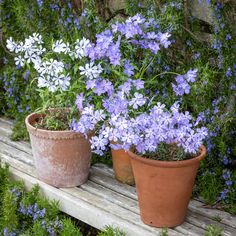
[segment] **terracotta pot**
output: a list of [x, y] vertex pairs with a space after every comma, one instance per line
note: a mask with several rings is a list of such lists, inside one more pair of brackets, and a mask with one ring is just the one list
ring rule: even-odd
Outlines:
[[134, 185], [135, 184], [134, 179], [130, 158], [127, 152], [123, 149], [116, 150], [112, 149], [111, 149], [113, 165], [113, 169], [115, 174], [115, 178], [119, 181], [126, 184], [130, 185]]
[[82, 134], [72, 131], [52, 131], [35, 128], [33, 125], [39, 117], [43, 115], [33, 113], [26, 117], [25, 121], [30, 137], [31, 144], [37, 173], [39, 179], [47, 183], [56, 187], [74, 187], [82, 184], [87, 181], [89, 172], [91, 155], [91, 149], [89, 140], [85, 138]]
[[192, 190], [197, 172], [200, 162], [206, 155], [206, 149], [202, 144], [200, 151], [200, 155], [192, 159], [180, 161], [160, 161], [143, 158], [131, 152], [127, 152], [130, 156], [134, 174], [138, 197], [141, 219], [145, 224], [157, 227], [173, 227], [183, 223], [186, 215], [189, 202], [192, 194]]

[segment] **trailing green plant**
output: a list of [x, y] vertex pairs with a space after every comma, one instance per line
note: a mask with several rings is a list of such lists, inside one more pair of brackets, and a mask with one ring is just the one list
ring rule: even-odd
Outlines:
[[107, 226], [103, 231], [98, 234], [98, 236], [124, 236], [126, 235], [123, 231], [118, 228], [115, 228], [111, 226]]
[[[230, 1], [224, 4], [219, 1], [205, 1], [212, 11], [213, 24], [204, 23], [186, 11], [185, 1], [181, 0], [173, 1], [169, 0], [163, 1], [137, 1], [126, 0], [125, 14], [133, 16], [139, 12], [148, 19], [153, 19], [157, 22], [156, 27], [163, 32], [168, 31], [171, 35], [172, 43], [168, 51], [161, 51], [149, 61], [150, 55], [143, 55], [137, 52], [138, 58], [134, 57], [134, 61], [139, 60], [141, 70], [138, 76], [145, 80], [151, 74], [157, 75], [147, 81], [150, 87], [144, 91], [156, 100], [169, 105], [178, 98], [182, 103], [184, 110], [189, 110], [194, 116], [200, 113], [196, 121], [207, 126], [210, 134], [206, 142], [208, 150], [208, 155], [201, 168], [197, 183], [196, 194], [201, 196], [209, 203], [222, 204], [226, 210], [236, 213], [236, 200], [236, 173], [234, 165], [236, 158], [236, 149], [235, 144], [236, 140], [235, 95], [236, 84], [235, 45], [235, 31], [232, 27], [229, 16], [232, 6]], [[4, 47], [5, 40], [11, 36], [18, 40], [21, 40], [34, 32], [40, 32], [48, 45], [52, 44], [51, 39], [62, 39], [66, 42], [73, 42], [79, 37], [85, 36], [94, 41], [97, 33], [102, 31], [108, 25], [97, 15], [96, 1], [84, 1], [87, 8], [75, 10], [71, 8], [70, 1], [33, 1], [21, 0], [15, 1], [5, 0], [0, 3], [3, 10], [1, 15], [3, 36], [1, 41]], [[24, 73], [30, 78], [28, 82], [19, 83], [22, 79], [21, 72], [15, 68], [13, 57], [3, 46], [0, 50], [1, 55], [0, 64], [0, 86], [4, 89], [0, 91], [0, 110], [23, 123], [25, 115], [38, 107], [38, 102], [41, 102], [31, 78], [32, 74], [28, 75], [27, 68]], [[170, 72], [175, 71], [182, 74], [191, 68], [197, 68], [199, 77], [191, 87], [191, 92], [181, 97], [170, 94], [176, 75]], [[16, 128], [13, 137], [17, 139], [26, 136], [22, 129]], [[210, 35], [209, 39], [204, 39], [199, 32], [203, 30]], [[32, 98], [29, 104], [28, 92]], [[118, 70], [117, 76], [121, 76]]]
[[222, 236], [224, 232], [222, 228], [217, 225], [209, 225], [207, 228], [205, 233], [204, 236]]
[[[18, 235], [31, 236], [45, 236], [49, 235], [70, 236], [83, 236], [79, 228], [75, 226], [75, 222], [69, 217], [61, 213], [59, 203], [55, 201], [50, 201], [40, 194], [38, 185], [34, 186], [31, 191], [27, 192], [24, 187], [24, 184], [20, 181], [15, 181], [10, 178], [10, 174], [9, 167], [0, 163], [0, 213], [0, 235], [7, 236], [14, 236]], [[125, 233], [116, 228], [107, 227], [98, 235], [109, 236], [125, 236]]]

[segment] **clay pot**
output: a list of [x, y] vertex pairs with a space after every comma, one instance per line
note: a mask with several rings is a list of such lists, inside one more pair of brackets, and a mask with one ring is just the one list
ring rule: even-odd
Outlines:
[[39, 117], [43, 115], [34, 113], [26, 117], [25, 122], [30, 136], [30, 140], [34, 157], [36, 170], [39, 179], [47, 183], [56, 187], [74, 187], [82, 184], [87, 181], [89, 172], [91, 155], [91, 149], [89, 140], [85, 138], [82, 134], [72, 131], [52, 131], [35, 128], [33, 125]]
[[130, 158], [127, 152], [123, 149], [116, 150], [112, 149], [111, 149], [113, 165], [113, 169], [115, 174], [115, 178], [119, 181], [126, 184], [131, 185], [131, 186], [135, 184], [134, 179]]
[[145, 224], [157, 227], [173, 227], [183, 223], [186, 215], [189, 202], [192, 194], [192, 190], [197, 172], [200, 162], [206, 155], [206, 148], [202, 145], [200, 149], [200, 155], [192, 159], [180, 161], [162, 161], [147, 159], [130, 152], [127, 152], [130, 156], [136, 184], [141, 218]]

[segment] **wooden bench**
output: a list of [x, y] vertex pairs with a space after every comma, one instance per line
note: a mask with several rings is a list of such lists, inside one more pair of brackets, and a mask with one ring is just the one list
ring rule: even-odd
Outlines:
[[[9, 163], [13, 179], [23, 180], [28, 190], [35, 184], [39, 184], [42, 193], [50, 199], [58, 200], [62, 211], [98, 229], [101, 229], [108, 225], [120, 228], [129, 235], [134, 236], [148, 236], [159, 235], [162, 229], [150, 227], [142, 223], [140, 219], [136, 192], [134, 187], [122, 184], [116, 181], [112, 169], [102, 164], [97, 164], [92, 166], [90, 176], [88, 182], [80, 187], [72, 188], [55, 188], [40, 181], [36, 178], [34, 164], [30, 144], [22, 141], [18, 142], [11, 141], [9, 137], [11, 133], [12, 125], [12, 121], [4, 118], [0, 118], [0, 157], [3, 162]], [[185, 222], [180, 226], [168, 230], [168, 236], [187, 235], [204, 235], [207, 227], [209, 224], [218, 225], [224, 229], [224, 235], [236, 235], [236, 217], [229, 214], [223, 211], [216, 209], [207, 208], [202, 201], [195, 200], [191, 200], [187, 217]]]

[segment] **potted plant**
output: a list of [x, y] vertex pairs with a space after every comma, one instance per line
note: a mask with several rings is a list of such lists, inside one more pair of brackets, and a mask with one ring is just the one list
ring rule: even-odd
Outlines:
[[[93, 151], [102, 156], [108, 145], [111, 149], [114, 173], [117, 180], [130, 185], [134, 185], [134, 180], [131, 163], [127, 153], [129, 145], [124, 139], [122, 126], [118, 127], [116, 122], [112, 121], [115, 117], [119, 120], [125, 119], [125, 115], [136, 99], [142, 100], [138, 91], [144, 88], [143, 76], [148, 69], [152, 61], [152, 57], [156, 57], [159, 50], [166, 48], [172, 43], [169, 40], [170, 34], [161, 32], [157, 23], [154, 19], [146, 19], [142, 15], [138, 14], [123, 21], [113, 23], [104, 31], [96, 35], [96, 43], [86, 42], [86, 59], [83, 66], [79, 66], [80, 74], [85, 76], [87, 92], [80, 96], [80, 111], [82, 114], [81, 120], [74, 120], [73, 125], [73, 129], [81, 132], [87, 132], [96, 126], [100, 128], [95, 130], [95, 136], [91, 139]], [[86, 112], [82, 112], [84, 108], [87, 112], [91, 107], [98, 110], [104, 115], [102, 123], [95, 125], [90, 123], [90, 115]], [[126, 96], [132, 96], [136, 93], [137, 97], [134, 96], [133, 101], [129, 101], [131, 105], [127, 104]], [[101, 66], [102, 71], [97, 73], [97, 65]], [[134, 107], [140, 107], [136, 103]], [[88, 130], [83, 128], [88, 126]]]
[[198, 128], [195, 124], [193, 119], [188, 112], [183, 113], [179, 111], [179, 106], [176, 102], [170, 109], [166, 109], [164, 104], [158, 103], [148, 111], [136, 117], [134, 123], [134, 128], [138, 137], [135, 141], [136, 152], [128, 151], [131, 161], [135, 179], [141, 216], [142, 221], [146, 224], [157, 227], [173, 227], [182, 224], [185, 218], [195, 179], [200, 162], [206, 156], [206, 149], [202, 144], [207, 135], [207, 129], [204, 127]]
[[[33, 84], [36, 80], [40, 98], [42, 102], [42, 107], [35, 112], [26, 117], [25, 122], [29, 133], [35, 164], [37, 174], [40, 180], [57, 187], [72, 187], [80, 185], [86, 182], [89, 173], [91, 154], [91, 145], [89, 141], [90, 134], [86, 132], [86, 135], [71, 130], [72, 117], [80, 115], [74, 106], [75, 95], [75, 91], [83, 90], [83, 85], [77, 77], [75, 68], [77, 67], [75, 60], [78, 56], [75, 49], [71, 49], [72, 46], [61, 41], [55, 41], [49, 49], [45, 48], [40, 34], [34, 34], [22, 42], [15, 43], [11, 38], [7, 42], [7, 48], [11, 51], [21, 55], [15, 57], [16, 64], [22, 67], [28, 67], [34, 77]], [[78, 47], [79, 41], [77, 41], [73, 47]]]

